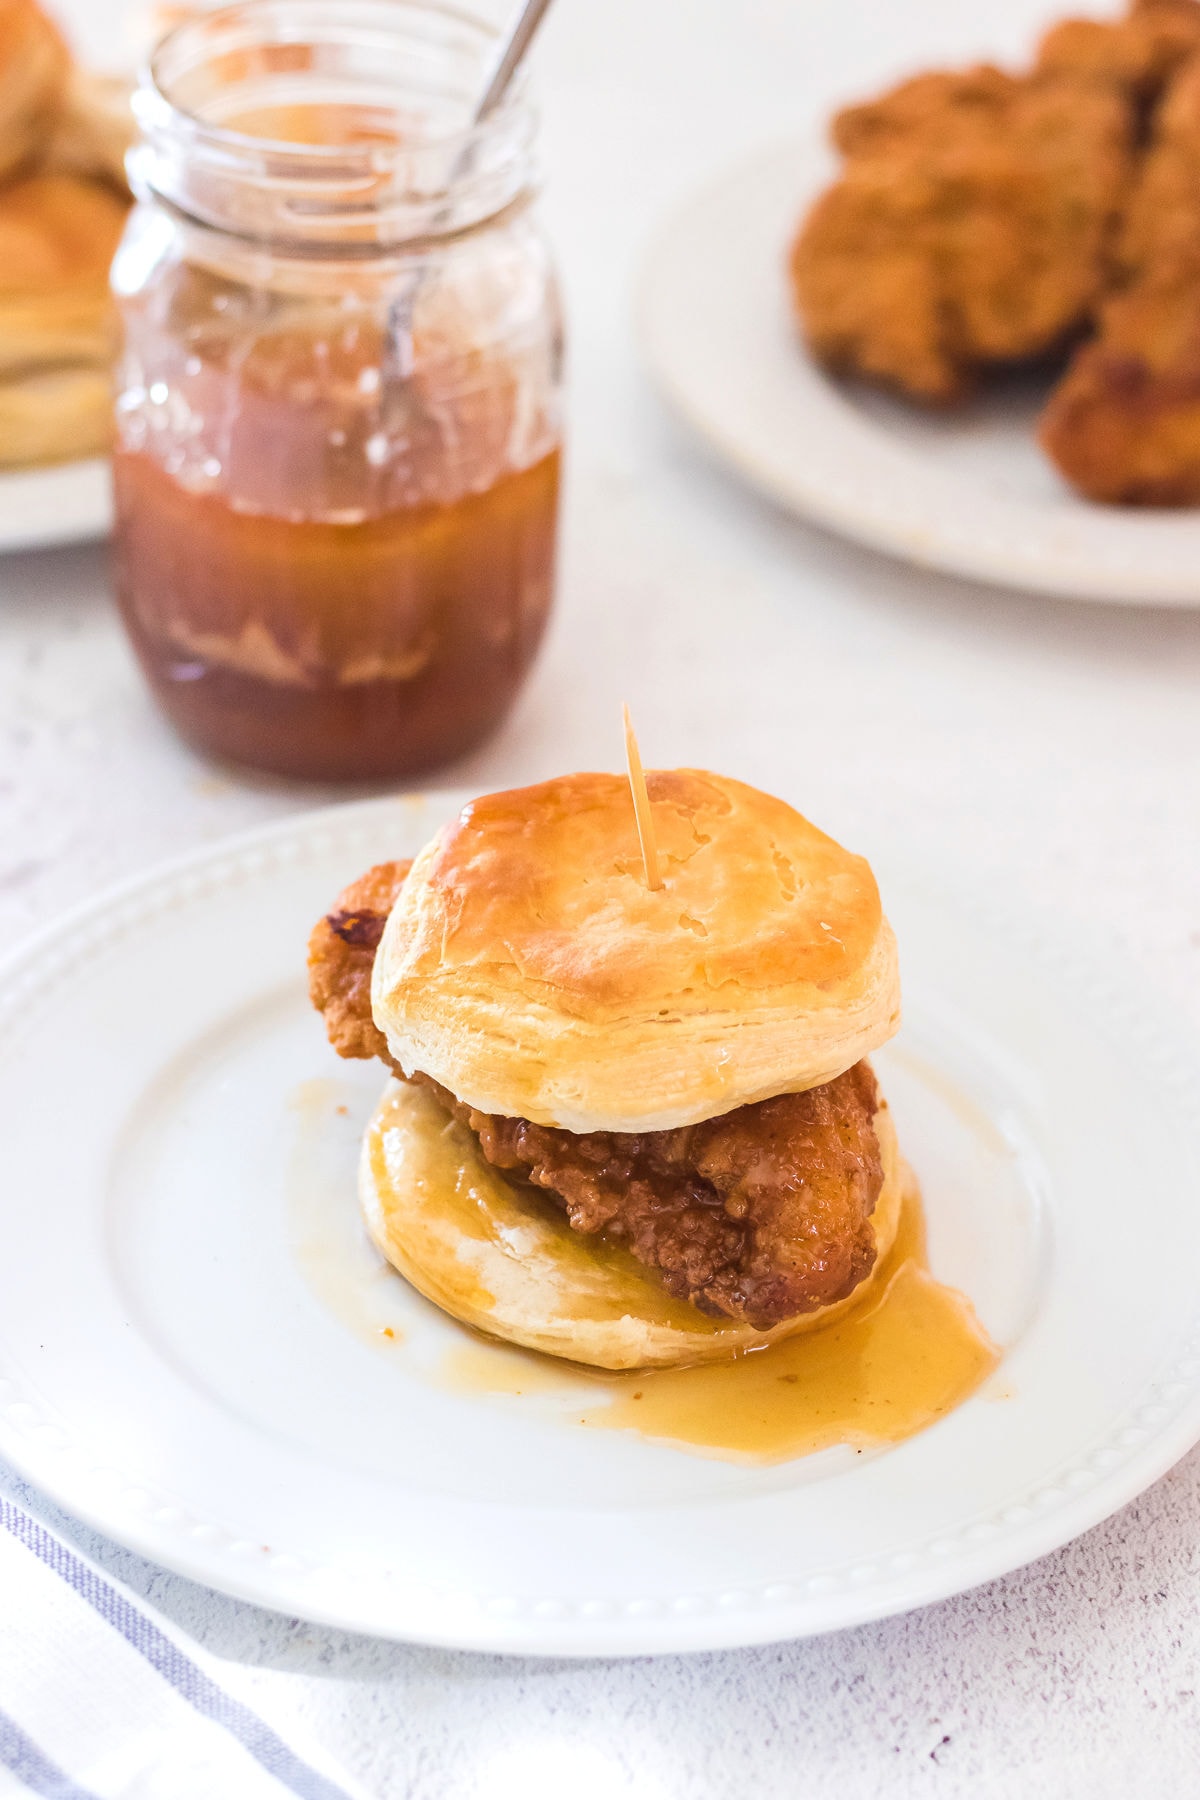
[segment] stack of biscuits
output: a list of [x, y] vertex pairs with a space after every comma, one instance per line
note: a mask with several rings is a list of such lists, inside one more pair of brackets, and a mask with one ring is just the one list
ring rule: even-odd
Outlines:
[[104, 452], [110, 439], [112, 327], [107, 274], [130, 204], [122, 161], [133, 132], [127, 83], [77, 68], [58, 29], [33, 0], [0, 0], [0, 467], [66, 460]]

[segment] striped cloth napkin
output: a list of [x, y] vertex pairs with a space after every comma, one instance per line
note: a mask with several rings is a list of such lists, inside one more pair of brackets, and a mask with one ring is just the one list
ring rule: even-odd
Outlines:
[[151, 1617], [139, 1600], [18, 1505], [0, 1494], [0, 1799], [91, 1800], [347, 1800], [368, 1800], [365, 1791], [310, 1746], [302, 1753], [222, 1686], [215, 1673], [220, 1664], [159, 1617]]

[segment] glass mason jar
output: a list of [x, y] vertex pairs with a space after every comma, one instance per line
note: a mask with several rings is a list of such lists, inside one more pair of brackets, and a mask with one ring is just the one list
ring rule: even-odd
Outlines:
[[117, 595], [133, 644], [157, 697], [181, 734], [206, 753], [305, 779], [352, 779], [404, 775], [445, 761], [483, 740], [508, 712], [540, 640], [552, 596], [559, 486], [561, 325], [552, 261], [532, 211], [534, 121], [520, 89], [482, 125], [468, 123], [495, 40], [490, 27], [448, 7], [409, 0], [250, 0], [180, 25], [155, 51], [136, 98], [142, 138], [130, 158], [137, 203], [113, 269], [122, 329], [114, 461]]

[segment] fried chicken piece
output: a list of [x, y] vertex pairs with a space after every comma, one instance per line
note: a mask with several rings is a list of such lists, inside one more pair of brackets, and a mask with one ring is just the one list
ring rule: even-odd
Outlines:
[[[872, 1268], [876, 1254], [870, 1219], [884, 1179], [874, 1119], [879, 1097], [870, 1067], [862, 1062], [834, 1081], [802, 1094], [779, 1096], [688, 1127], [648, 1133], [576, 1133], [472, 1110], [426, 1076], [415, 1076], [476, 1135], [483, 1157], [510, 1177], [540, 1187], [563, 1209], [572, 1228], [621, 1243], [659, 1276], [666, 1290], [710, 1313], [729, 1316], [761, 1329], [845, 1297]], [[370, 980], [375, 951], [409, 863], [381, 864], [345, 890], [311, 935], [309, 951], [310, 992], [338, 1054], [353, 1058], [377, 1056], [403, 1077], [371, 1015]]]
[[634, 1134], [599, 1132], [580, 1134], [472, 1110], [429, 1081], [441, 1103], [475, 1132], [484, 1157], [495, 1167], [544, 1190], [562, 1207], [573, 1229], [621, 1243], [658, 1276], [669, 1293], [711, 1314], [728, 1316], [762, 1329], [842, 1299], [869, 1273], [876, 1257], [870, 1218], [884, 1179], [873, 1119], [879, 1101], [870, 1066], [861, 1063], [829, 1083], [801, 1094], [779, 1096], [685, 1128]]
[[962, 73], [919, 76], [873, 104], [848, 110], [834, 123], [835, 138], [850, 154], [841, 177], [816, 201], [792, 245], [790, 271], [796, 312], [814, 355], [837, 371], [866, 376], [928, 403], [947, 404], [965, 397], [981, 367], [1039, 356], [1058, 347], [1086, 322], [1108, 275], [1111, 241], [1130, 170], [1134, 121], [1132, 103], [1114, 85], [1050, 77], [1018, 78], [986, 66]]
[[60, 116], [41, 154], [41, 168], [48, 172], [67, 173], [108, 184], [126, 199], [130, 193], [124, 160], [136, 137], [136, 123], [132, 108], [132, 84], [126, 77], [75, 67], [71, 72]]
[[319, 921], [311, 934], [308, 949], [309, 993], [314, 1007], [323, 1013], [329, 1038], [340, 1056], [350, 1059], [382, 1058], [391, 1065], [385, 1038], [373, 1021], [370, 994], [374, 957], [389, 915], [411, 866], [411, 859], [378, 864], [340, 893], [332, 910]]
[[1195, 56], [1183, 66], [1168, 88], [1155, 114], [1151, 139], [1127, 203], [1117, 247], [1118, 274], [1126, 285], [1145, 277], [1166, 274], [1171, 276], [1184, 265], [1194, 269], [1200, 262], [1200, 46]]
[[1013, 77], [993, 65], [981, 64], [962, 71], [929, 71], [908, 79], [876, 99], [847, 106], [834, 115], [828, 130], [832, 144], [846, 158], [901, 154], [922, 143], [932, 145], [948, 131], [992, 130], [998, 113], [1010, 103], [1015, 83]]
[[1144, 111], [1154, 104], [1175, 72], [1200, 46], [1200, 4], [1195, 0], [1136, 0], [1125, 18], [1114, 20], [1069, 17], [1052, 27], [1042, 39], [1037, 56], [1036, 70], [1085, 82], [1110, 82], [1125, 91]]
[[1200, 505], [1200, 268], [1152, 275], [1104, 306], [1098, 338], [1082, 348], [1049, 399], [1039, 426], [1039, 441], [1066, 478], [1084, 495], [1097, 501], [1162, 506]]
[[1079, 351], [1049, 400], [1039, 427], [1040, 442], [1068, 480], [1088, 497], [1101, 501], [1156, 505], [1200, 504], [1200, 53], [1178, 73], [1156, 113], [1152, 140], [1130, 201], [1119, 244], [1120, 270], [1126, 284], [1100, 308], [1098, 335]]

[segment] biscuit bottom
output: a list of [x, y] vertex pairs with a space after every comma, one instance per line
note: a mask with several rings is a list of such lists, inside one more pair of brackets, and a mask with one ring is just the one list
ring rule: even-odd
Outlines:
[[378, 1249], [417, 1290], [459, 1321], [499, 1339], [577, 1363], [605, 1369], [682, 1366], [718, 1361], [827, 1325], [862, 1303], [897, 1236], [905, 1173], [886, 1103], [873, 1120], [883, 1156], [884, 1182], [871, 1219], [876, 1245], [875, 1268], [847, 1298], [762, 1331], [728, 1318], [711, 1317], [666, 1293], [634, 1257], [619, 1247], [572, 1230], [559, 1208], [535, 1190], [509, 1181], [484, 1160], [472, 1131], [448, 1116], [428, 1089], [394, 1080], [388, 1084], [365, 1135], [360, 1170], [360, 1197], [368, 1230]]

